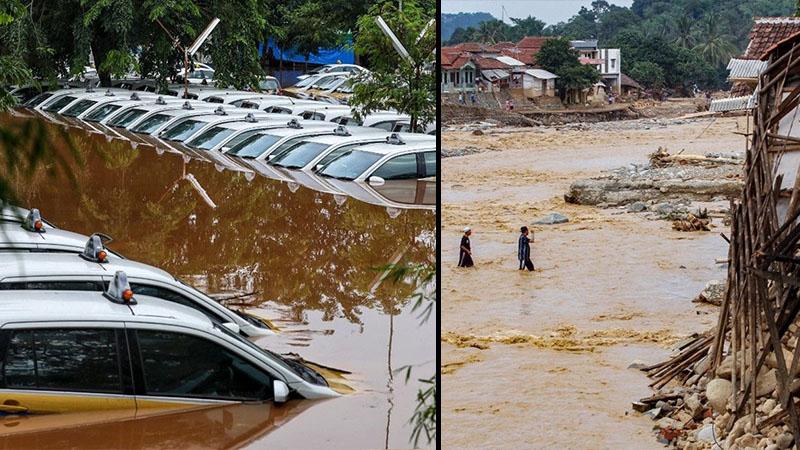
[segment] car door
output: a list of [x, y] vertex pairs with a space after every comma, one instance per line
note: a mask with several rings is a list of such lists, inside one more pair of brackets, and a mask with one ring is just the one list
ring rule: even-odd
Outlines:
[[106, 410], [115, 417], [135, 415], [135, 401], [127, 347], [122, 324], [91, 325], [62, 323], [37, 325], [25, 324], [11, 324], [0, 330], [0, 412], [10, 413], [47, 414]]
[[143, 327], [139, 324], [128, 324], [128, 339], [131, 345], [138, 409], [165, 408], [171, 409], [191, 407], [200, 404], [243, 402], [263, 402], [273, 400], [273, 376], [231, 348], [195, 334], [154, 327]]

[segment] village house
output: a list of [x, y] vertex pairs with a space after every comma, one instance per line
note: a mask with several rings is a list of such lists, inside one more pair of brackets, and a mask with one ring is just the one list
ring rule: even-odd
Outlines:
[[[472, 42], [463, 43], [441, 48], [442, 83], [441, 93], [490, 91], [500, 89], [508, 89], [530, 99], [545, 96], [556, 97], [556, 76], [537, 65], [536, 56], [546, 41], [554, 38], [547, 36], [526, 36], [516, 43], [510, 42], [501, 42], [490, 45]], [[607, 93], [613, 92], [618, 94], [638, 96], [641, 86], [621, 72], [621, 57], [619, 49], [609, 49], [599, 48], [597, 40], [574, 40], [569, 43], [578, 53], [580, 63], [594, 66], [600, 74], [602, 83], [594, 86], [591, 93], [595, 98], [604, 98]]]
[[755, 105], [755, 93], [759, 80], [759, 76], [767, 67], [766, 57], [769, 51], [780, 42], [800, 32], [800, 17], [755, 17], [749, 37], [749, 43], [743, 54], [730, 59], [727, 68], [729, 73], [728, 80], [731, 84], [731, 90], [728, 98], [713, 100], [709, 106], [710, 111], [719, 112], [734, 111], [752, 109]]

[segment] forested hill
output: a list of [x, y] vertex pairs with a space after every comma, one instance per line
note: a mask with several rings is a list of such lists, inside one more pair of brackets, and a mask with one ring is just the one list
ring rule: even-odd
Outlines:
[[463, 13], [451, 14], [443, 13], [441, 16], [441, 36], [443, 43], [449, 40], [453, 32], [458, 28], [465, 28], [477, 26], [482, 22], [496, 19], [490, 13], [478, 12], [476, 13]]
[[449, 44], [468, 41], [491, 43], [503, 41], [516, 41], [526, 35], [546, 35], [561, 36], [571, 39], [597, 38], [603, 47], [622, 48], [622, 69], [647, 87], [686, 87], [696, 84], [701, 87], [723, 87], [726, 76], [725, 67], [730, 57], [742, 53], [747, 44], [754, 16], [794, 16], [798, 0], [635, 0], [630, 8], [613, 5], [604, 0], [594, 0], [590, 7], [584, 7], [568, 21], [549, 26], [532, 15], [526, 18], [511, 18], [512, 26], [495, 19], [483, 22], [476, 26], [456, 29], [450, 37]]

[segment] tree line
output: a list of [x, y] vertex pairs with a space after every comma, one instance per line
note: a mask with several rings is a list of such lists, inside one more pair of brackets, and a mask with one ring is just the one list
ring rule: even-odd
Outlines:
[[524, 36], [558, 36], [570, 39], [598, 39], [603, 48], [620, 48], [622, 52], [622, 70], [648, 88], [672, 88], [686, 91], [696, 85], [701, 88], [722, 88], [728, 75], [725, 69], [730, 57], [742, 53], [746, 47], [754, 16], [793, 16], [798, 7], [796, 0], [635, 0], [630, 7], [621, 7], [602, 0], [594, 0], [589, 7], [582, 7], [579, 12], [567, 21], [549, 25], [533, 16], [525, 18], [512, 18], [509, 24], [496, 19], [483, 22], [477, 26], [455, 29], [448, 43], [472, 42], [495, 43], [505, 41], [516, 42]]

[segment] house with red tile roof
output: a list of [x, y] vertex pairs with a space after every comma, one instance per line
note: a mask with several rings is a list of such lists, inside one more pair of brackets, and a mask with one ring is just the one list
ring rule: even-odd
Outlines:
[[759, 74], [767, 66], [759, 60], [765, 58], [769, 51], [781, 42], [800, 32], [800, 17], [755, 17], [749, 37], [749, 43], [743, 54], [731, 59], [727, 68], [729, 72], [728, 80], [732, 83], [731, 92], [731, 97], [740, 97], [752, 95], [758, 83]]

